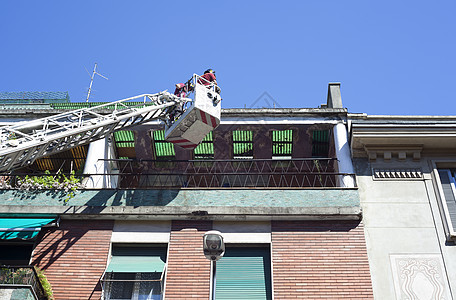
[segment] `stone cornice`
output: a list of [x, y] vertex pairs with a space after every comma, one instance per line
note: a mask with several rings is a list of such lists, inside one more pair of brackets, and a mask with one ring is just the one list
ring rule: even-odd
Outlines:
[[450, 117], [446, 118], [442, 117], [426, 117], [420, 121], [406, 122], [396, 119], [385, 122], [376, 122], [352, 121], [351, 128], [351, 144], [352, 152], [354, 157], [368, 157], [371, 161], [375, 160], [378, 156], [382, 156], [386, 161], [395, 156], [400, 160], [411, 157], [415, 160], [420, 160], [422, 154], [438, 153], [443, 154], [451, 154], [456, 152], [456, 117]]

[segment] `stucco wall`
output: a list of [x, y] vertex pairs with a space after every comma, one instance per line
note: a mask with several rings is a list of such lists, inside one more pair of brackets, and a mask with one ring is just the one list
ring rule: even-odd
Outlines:
[[[432, 299], [452, 299], [451, 290], [456, 291], [456, 246], [452, 243], [447, 243], [443, 231], [443, 227], [431, 173], [430, 164], [431, 158], [423, 158], [419, 161], [393, 159], [385, 162], [382, 158], [370, 163], [362, 157], [354, 160], [365, 227], [366, 241], [371, 272], [375, 299], [401, 299], [413, 296]], [[373, 169], [377, 170], [396, 171], [419, 170], [423, 172], [422, 178], [399, 178], [379, 179], [373, 177]]]

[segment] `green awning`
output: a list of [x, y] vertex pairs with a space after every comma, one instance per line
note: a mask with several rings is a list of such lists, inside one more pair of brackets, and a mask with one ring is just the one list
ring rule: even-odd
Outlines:
[[112, 256], [111, 262], [110, 262], [106, 271], [107, 272], [135, 273], [144, 273], [159, 272], [163, 272], [165, 264], [159, 256]]
[[55, 220], [55, 218], [0, 218], [0, 240], [8, 240], [17, 239], [28, 240], [32, 239], [36, 237], [43, 226], [48, 224]]

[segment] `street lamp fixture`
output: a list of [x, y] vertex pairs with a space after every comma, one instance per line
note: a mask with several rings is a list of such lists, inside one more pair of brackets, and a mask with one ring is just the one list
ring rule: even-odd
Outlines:
[[224, 255], [225, 251], [225, 247], [223, 239], [223, 237], [219, 231], [212, 230], [207, 232], [206, 232], [203, 237], [203, 246], [204, 254], [206, 258], [212, 261], [216, 261], [220, 259]]
[[215, 298], [216, 271], [216, 261], [220, 259], [224, 255], [225, 251], [225, 247], [223, 237], [219, 231], [212, 230], [205, 233], [203, 237], [203, 248], [204, 254], [207, 259], [211, 261], [212, 276], [211, 287], [211, 299], [214, 300]]

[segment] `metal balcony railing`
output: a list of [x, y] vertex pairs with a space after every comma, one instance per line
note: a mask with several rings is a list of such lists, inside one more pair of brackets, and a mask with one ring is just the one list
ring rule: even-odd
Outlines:
[[[100, 160], [98, 164], [107, 165], [113, 172], [92, 174], [74, 175], [82, 182], [77, 187], [83, 189], [90, 180], [88, 187], [97, 186], [96, 182], [116, 182], [116, 187], [122, 189], [141, 188], [145, 189], [176, 188], [343, 188], [343, 177], [350, 177], [355, 179], [355, 174], [339, 173], [335, 171], [337, 167], [337, 159], [333, 158], [311, 159], [245, 159], [215, 160], [211, 159], [201, 160], [143, 160], [121, 159]], [[35, 174], [0, 174], [0, 188], [24, 189], [24, 176], [58, 177], [54, 174], [37, 173]], [[55, 189], [65, 189], [64, 185], [56, 185]], [[69, 178], [69, 174], [64, 175]]]
[[31, 293], [35, 299], [40, 300], [48, 299], [42, 286], [38, 278], [35, 268], [31, 266], [0, 266], [0, 288], [15, 289], [29, 289]]
[[119, 172], [120, 188], [136, 187], [149, 188], [165, 187], [172, 188], [177, 187], [190, 188], [316, 188], [342, 187], [340, 183], [343, 176], [349, 176], [354, 178], [354, 174], [339, 173], [335, 172], [337, 161], [334, 157], [323, 159], [265, 159], [197, 160], [180, 161], [170, 160], [105, 160], [117, 165]]

